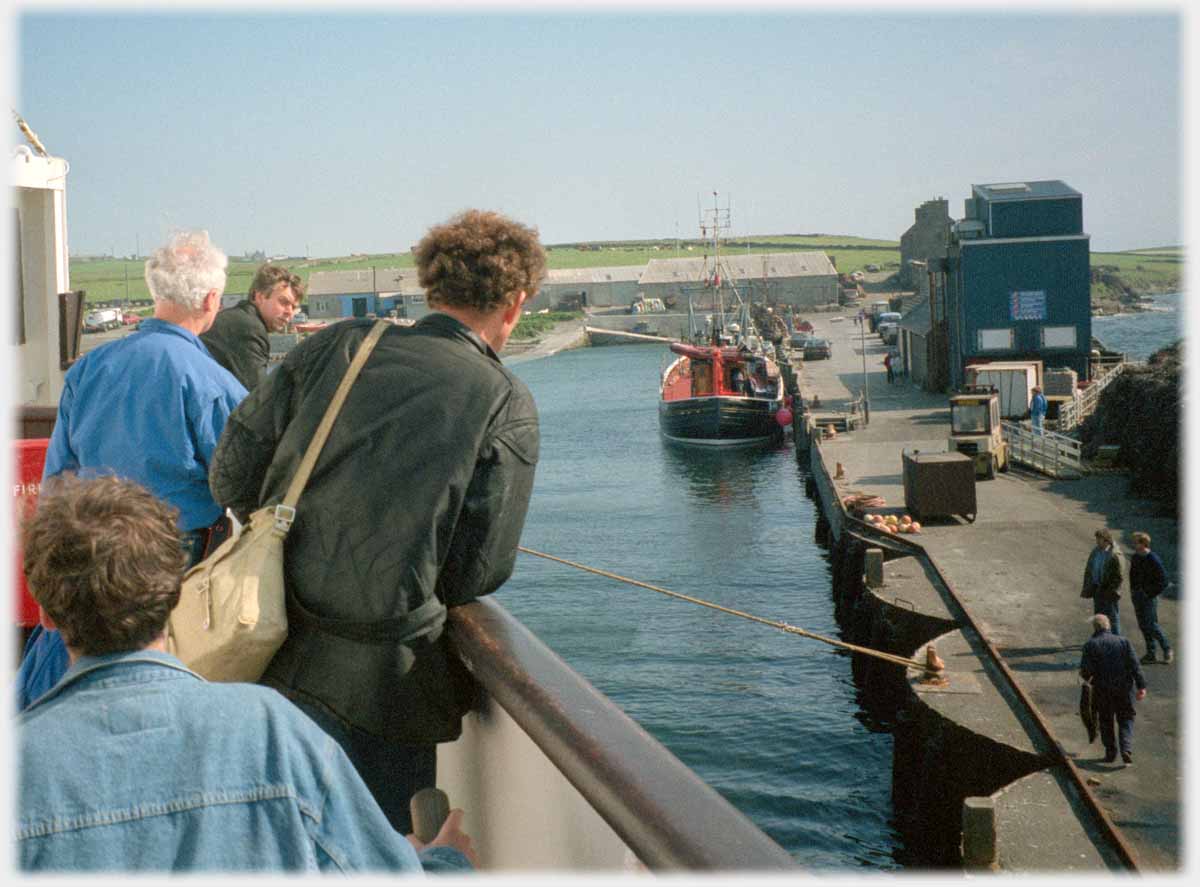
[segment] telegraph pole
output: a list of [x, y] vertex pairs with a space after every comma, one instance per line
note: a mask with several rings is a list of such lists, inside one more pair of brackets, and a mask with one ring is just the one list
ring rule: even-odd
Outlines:
[[866, 316], [860, 316], [860, 329], [863, 375], [863, 398], [864, 420], [869, 425], [869, 389], [866, 362], [865, 333]]

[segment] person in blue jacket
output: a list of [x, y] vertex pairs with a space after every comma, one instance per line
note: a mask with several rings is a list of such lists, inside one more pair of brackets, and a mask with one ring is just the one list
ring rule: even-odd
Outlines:
[[[204, 231], [179, 232], [145, 262], [145, 279], [155, 303], [154, 316], [141, 321], [135, 333], [96, 348], [77, 361], [66, 375], [55, 424], [47, 451], [43, 481], [65, 472], [114, 475], [136, 481], [176, 508], [189, 562], [198, 561], [228, 533], [228, 522], [209, 489], [208, 467], [228, 417], [247, 393], [242, 384], [212, 357], [199, 337], [214, 321], [226, 283], [227, 258]], [[17, 677], [17, 708], [22, 709], [51, 687], [67, 670], [68, 656], [58, 633], [40, 626], [29, 637]]]
[[1048, 404], [1040, 386], [1033, 387], [1033, 396], [1031, 400], [1030, 410], [1031, 422], [1033, 430], [1039, 434], [1043, 433], [1043, 424], [1048, 408]]
[[1174, 653], [1168, 639], [1158, 623], [1157, 609], [1159, 596], [1170, 584], [1164, 565], [1158, 555], [1151, 550], [1151, 536], [1144, 532], [1134, 532], [1131, 537], [1136, 550], [1130, 558], [1129, 569], [1129, 581], [1131, 596], [1139, 628], [1145, 640], [1147, 651], [1140, 661], [1145, 665], [1157, 662], [1155, 643], [1162, 647], [1164, 663], [1171, 664], [1174, 659]]
[[462, 810], [453, 811], [428, 846], [395, 831], [339, 744], [283, 696], [260, 685], [207, 682], [166, 651], [166, 619], [178, 601], [186, 556], [179, 546], [177, 511], [135, 483], [109, 476], [87, 479], [67, 476], [50, 482], [24, 536], [24, 564], [34, 598], [64, 639], [71, 664], [66, 676], [17, 718], [18, 786], [14, 811], [16, 860], [22, 872], [408, 872], [469, 870], [474, 854], [469, 836], [461, 831]]

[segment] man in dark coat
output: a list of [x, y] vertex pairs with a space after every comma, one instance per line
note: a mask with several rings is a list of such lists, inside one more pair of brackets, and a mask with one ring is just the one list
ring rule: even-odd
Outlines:
[[1109, 619], [1113, 634], [1120, 634], [1119, 605], [1120, 590], [1123, 580], [1123, 572], [1120, 555], [1115, 548], [1110, 530], [1101, 527], [1094, 534], [1096, 544], [1085, 565], [1081, 593], [1081, 598], [1092, 598], [1094, 614], [1104, 613]]
[[200, 337], [202, 341], [217, 362], [230, 371], [248, 390], [252, 390], [266, 374], [270, 352], [269, 332], [284, 332], [303, 298], [304, 288], [299, 277], [283, 268], [267, 264], [260, 267], [253, 278], [247, 299], [219, 312], [210, 329]]
[[[1135, 700], [1140, 701], [1146, 696], [1146, 682], [1130, 640], [1111, 633], [1108, 616], [1096, 613], [1092, 618], [1094, 632], [1083, 648], [1080, 670], [1081, 677], [1092, 682], [1101, 739], [1105, 749], [1104, 763], [1114, 763], [1118, 749], [1124, 764], [1132, 764], [1132, 743]], [[1118, 728], [1114, 737], [1114, 719]]]
[[[521, 316], [522, 305], [544, 277], [545, 257], [535, 231], [494, 213], [471, 210], [431, 230], [416, 248], [417, 268], [432, 312], [412, 327], [393, 327], [381, 338], [351, 389], [303, 495], [285, 545], [285, 573], [289, 596], [289, 636], [261, 679], [293, 700], [342, 744], [397, 829], [408, 832], [408, 800], [415, 791], [435, 783], [436, 743], [456, 740], [474, 688], [462, 664], [450, 653], [444, 631], [447, 609], [494, 591], [511, 575], [532, 487], [539, 446], [538, 417], [531, 393], [497, 356]], [[235, 412], [214, 456], [211, 485], [218, 501], [242, 514], [281, 499], [333, 394], [372, 322], [347, 320], [315, 334], [296, 346]]]

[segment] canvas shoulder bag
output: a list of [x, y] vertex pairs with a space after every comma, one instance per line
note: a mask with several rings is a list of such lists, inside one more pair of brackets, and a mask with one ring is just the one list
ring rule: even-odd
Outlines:
[[296, 516], [296, 506], [350, 388], [373, 349], [390, 324], [382, 320], [376, 322], [355, 355], [329, 405], [280, 504], [259, 509], [207, 558], [191, 568], [183, 577], [180, 600], [167, 621], [168, 651], [197, 673], [211, 681], [236, 682], [257, 682], [288, 634], [284, 572], [284, 541]]

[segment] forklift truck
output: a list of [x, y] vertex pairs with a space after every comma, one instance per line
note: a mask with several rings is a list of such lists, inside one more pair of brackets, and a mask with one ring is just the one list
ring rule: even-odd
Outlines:
[[998, 472], [1005, 472], [1009, 469], [1008, 447], [1003, 437], [998, 391], [992, 386], [966, 386], [950, 397], [951, 433], [948, 444], [949, 451], [962, 453], [973, 458], [976, 476], [993, 480]]

